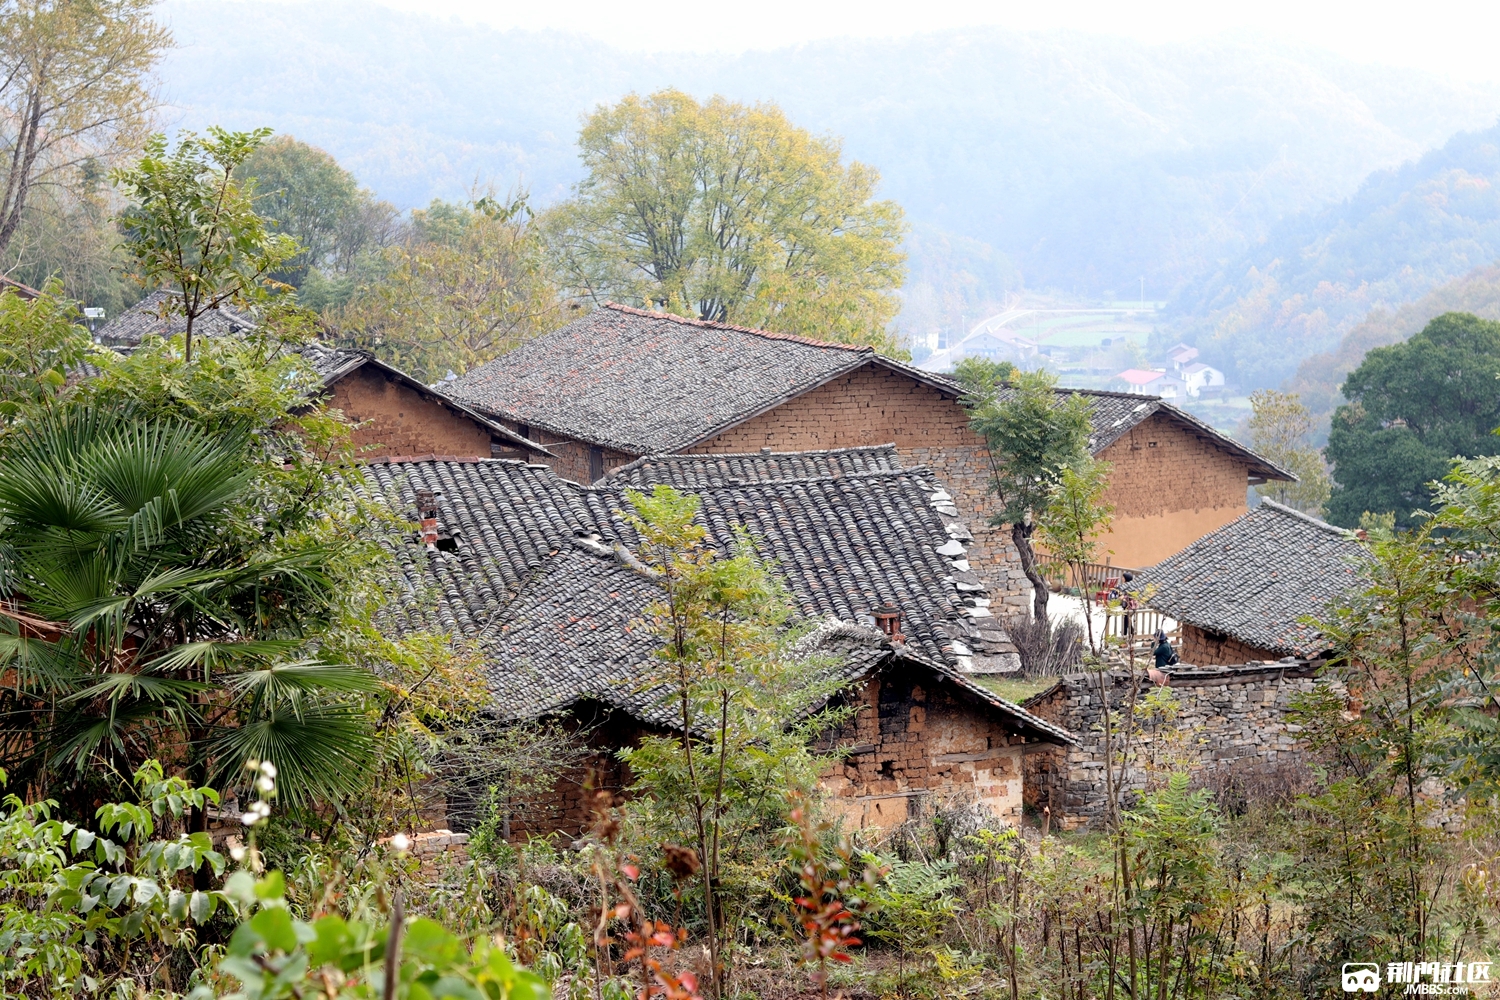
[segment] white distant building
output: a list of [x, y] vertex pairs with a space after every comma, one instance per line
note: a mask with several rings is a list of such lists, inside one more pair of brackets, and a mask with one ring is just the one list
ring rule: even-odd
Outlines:
[[1220, 371], [1203, 363], [1195, 362], [1181, 368], [1180, 372], [1187, 394], [1191, 396], [1198, 396], [1202, 388], [1223, 386], [1225, 382], [1224, 374]]
[[1124, 392], [1158, 396], [1165, 399], [1179, 398], [1187, 394], [1185, 383], [1175, 374], [1160, 370], [1127, 369], [1114, 376], [1114, 381], [1122, 386]]
[[921, 368], [931, 371], [948, 371], [959, 361], [968, 357], [980, 357], [996, 361], [1020, 362], [1036, 356], [1039, 346], [1032, 340], [1002, 328], [991, 332], [985, 331], [972, 333], [956, 344], [944, 350], [934, 352], [920, 364]]
[[1195, 362], [1199, 354], [1198, 350], [1183, 343], [1179, 343], [1168, 350], [1167, 355], [1174, 371], [1181, 371], [1187, 366]]

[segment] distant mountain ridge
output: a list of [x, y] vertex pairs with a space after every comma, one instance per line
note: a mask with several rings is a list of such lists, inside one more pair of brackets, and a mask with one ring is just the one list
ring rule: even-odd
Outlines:
[[1428, 292], [1424, 295], [1393, 310], [1378, 307], [1344, 335], [1333, 350], [1311, 356], [1302, 361], [1286, 387], [1298, 393], [1320, 423], [1319, 434], [1326, 436], [1329, 416], [1344, 400], [1340, 388], [1348, 374], [1358, 367], [1368, 350], [1404, 341], [1424, 328], [1430, 320], [1446, 312], [1468, 312], [1487, 319], [1500, 320], [1500, 265], [1491, 264], [1477, 268]]
[[1199, 347], [1207, 361], [1225, 369], [1246, 386], [1271, 386], [1293, 375], [1303, 358], [1336, 348], [1342, 336], [1374, 310], [1394, 310], [1457, 277], [1500, 258], [1500, 124], [1481, 131], [1458, 133], [1440, 148], [1402, 166], [1373, 173], [1350, 198], [1327, 209], [1286, 220], [1263, 243], [1248, 250], [1184, 292], [1172, 305], [1177, 321], [1160, 333], [1163, 340], [1184, 337]]
[[[692, 52], [633, 55], [580, 35], [502, 31], [363, 4], [170, 0], [162, 7], [181, 44], [163, 68], [164, 92], [184, 125], [271, 126], [328, 149], [376, 192], [405, 208], [462, 194], [476, 178], [507, 186], [524, 179], [541, 205], [563, 195], [579, 173], [573, 145], [580, 116], [599, 103], [669, 85], [746, 100], [775, 100], [801, 125], [843, 136], [847, 154], [881, 169], [884, 195], [896, 198], [943, 252], [962, 255], [928, 271], [963, 274], [975, 286], [956, 297], [939, 288], [925, 322], [959, 323], [961, 309], [1002, 297], [1009, 282], [1085, 296], [1144, 294], [1161, 299], [1265, 239], [1280, 220], [1350, 195], [1370, 171], [1412, 159], [1458, 130], [1486, 126], [1500, 109], [1500, 88], [1449, 83], [1415, 71], [1359, 66], [1325, 54], [1234, 38], [1156, 46], [1076, 33], [1025, 34], [986, 27], [892, 40], [838, 40], [728, 57]], [[945, 240], [944, 231], [982, 245]]]

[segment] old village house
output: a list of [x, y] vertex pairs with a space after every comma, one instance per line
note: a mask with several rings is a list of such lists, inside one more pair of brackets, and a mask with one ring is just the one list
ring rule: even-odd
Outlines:
[[[362, 457], [419, 456], [507, 457], [552, 460], [546, 448], [363, 351], [335, 349], [315, 344], [300, 349], [303, 358], [319, 377], [325, 390], [324, 403], [343, 412], [355, 425], [351, 438]], [[97, 342], [118, 351], [131, 351], [149, 336], [168, 338], [185, 332], [186, 321], [180, 314], [163, 314], [171, 292], [157, 290], [113, 319], [94, 335]], [[200, 336], [231, 336], [255, 330], [253, 322], [227, 307], [208, 311], [195, 324]]]
[[[1343, 684], [1324, 670], [1332, 644], [1308, 621], [1326, 614], [1335, 599], [1360, 585], [1364, 550], [1354, 534], [1269, 500], [1206, 536], [1144, 574], [1134, 584], [1150, 608], [1177, 619], [1181, 628], [1180, 665], [1162, 671], [1175, 703], [1172, 719], [1143, 717], [1143, 756], [1162, 751], [1159, 767], [1174, 769], [1183, 763], [1163, 750], [1176, 740], [1176, 753], [1199, 771], [1197, 779], [1234, 795], [1236, 789], [1295, 787], [1306, 767], [1297, 739], [1298, 727], [1287, 718], [1296, 700], [1323, 683], [1343, 694]], [[1104, 700], [1107, 696], [1118, 732], [1150, 687], [1144, 662], [1105, 675], [1067, 677], [1025, 702], [1026, 709], [1080, 735], [1079, 746], [1040, 753], [1028, 759], [1027, 801], [1037, 809], [1048, 808], [1060, 826], [1075, 827], [1100, 821], [1107, 806], [1102, 731]], [[1148, 766], [1124, 774], [1120, 792], [1126, 800], [1153, 779]]]
[[[828, 343], [608, 304], [449, 383], [444, 391], [553, 451], [558, 474], [588, 484], [642, 456], [670, 453], [750, 453], [763, 449], [790, 452], [894, 443], [904, 462], [928, 466], [949, 489], [977, 535], [972, 561], [1012, 605], [1023, 606], [1029, 589], [1006, 535], [987, 525], [989, 466], [982, 442], [971, 430], [954, 381], [883, 356], [870, 348]], [[1092, 452], [1113, 466], [1108, 500], [1117, 507], [1115, 530], [1108, 540], [1115, 566], [1151, 565], [1246, 511], [1247, 485], [1291, 476], [1195, 418], [1151, 396], [1080, 391], [1093, 404]]]
[[[503, 460], [374, 462], [366, 468], [371, 490], [407, 511], [436, 493], [437, 529], [446, 544], [430, 548], [415, 539], [397, 553], [415, 598], [397, 612], [409, 626], [435, 626], [475, 639], [483, 652], [495, 713], [502, 719], [560, 718], [587, 725], [598, 765], [615, 785], [627, 782], [609, 752], [649, 732], [667, 731], [673, 714], [642, 682], [654, 665], [655, 639], [639, 627], [642, 610], [660, 595], [634, 554], [639, 541], [619, 513], [626, 488], [668, 483], [701, 496], [702, 522], [716, 545], [725, 547], [744, 528], [785, 579], [798, 617], [819, 624], [817, 648], [835, 657], [843, 698], [863, 707], [845, 732], [832, 735], [848, 755], [831, 763], [823, 781], [836, 807], [858, 825], [892, 826], [935, 797], [977, 802], [1011, 822], [1021, 815], [1025, 756], [1045, 746], [1068, 745], [1071, 734], [992, 694], [965, 676], [978, 659], [1008, 655], [982, 586], [965, 582], [967, 528], [952, 511], [951, 497], [927, 468], [903, 466], [895, 449], [888, 446], [814, 453], [678, 456], [637, 461], [592, 488], [561, 479], [545, 466]], [[561, 777], [551, 796], [516, 804], [513, 831], [578, 830], [585, 821], [581, 770]], [[903, 642], [875, 630], [874, 612], [886, 604], [898, 609]]]

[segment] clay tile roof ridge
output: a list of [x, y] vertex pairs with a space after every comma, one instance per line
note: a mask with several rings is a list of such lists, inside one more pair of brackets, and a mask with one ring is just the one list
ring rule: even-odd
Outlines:
[[775, 340], [788, 341], [821, 348], [832, 348], [859, 353], [874, 354], [874, 348], [867, 345], [857, 345], [819, 340], [798, 335], [786, 334], [755, 328], [720, 322], [681, 316], [677, 314], [638, 308], [607, 300], [602, 307], [629, 314], [648, 318], [661, 319], [711, 329], [729, 330]]
[[1312, 526], [1335, 536], [1347, 538], [1355, 537], [1353, 531], [1326, 522], [1310, 514], [1282, 504], [1268, 498], [1262, 497], [1261, 505], [1266, 506], [1282, 514], [1296, 518]]

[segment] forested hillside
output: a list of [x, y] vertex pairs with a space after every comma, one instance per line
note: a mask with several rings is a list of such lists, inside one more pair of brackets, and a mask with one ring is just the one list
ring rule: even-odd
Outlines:
[[1319, 422], [1319, 434], [1326, 434], [1328, 416], [1344, 401], [1339, 388], [1371, 349], [1405, 341], [1419, 331], [1433, 318], [1446, 312], [1468, 312], [1487, 319], [1500, 319], [1500, 266], [1486, 265], [1463, 275], [1394, 310], [1377, 308], [1341, 337], [1335, 349], [1308, 357], [1300, 363], [1287, 388], [1298, 393]]
[[1280, 225], [1267, 241], [1241, 254], [1182, 294], [1172, 309], [1180, 320], [1162, 334], [1167, 343], [1183, 337], [1196, 343], [1210, 363], [1223, 367], [1239, 381], [1250, 386], [1272, 386], [1292, 375], [1301, 359], [1332, 348], [1373, 309], [1394, 309], [1500, 255], [1500, 126], [1456, 135], [1440, 148], [1399, 168], [1375, 173], [1347, 200], [1324, 211], [1297, 216]]
[[[1327, 56], [1234, 39], [1187, 45], [1154, 45], [1075, 34], [1027, 34], [977, 28], [895, 40], [842, 40], [732, 56], [688, 52], [648, 55], [623, 52], [580, 35], [510, 32], [347, 4], [176, 3], [164, 6], [180, 45], [163, 66], [164, 89], [184, 125], [269, 126], [325, 148], [379, 195], [404, 208], [462, 194], [476, 179], [529, 186], [542, 206], [561, 196], [580, 174], [574, 143], [580, 116], [599, 103], [673, 84], [696, 94], [778, 102], [802, 126], [842, 136], [847, 154], [881, 170], [883, 196], [897, 200], [925, 236], [912, 244], [918, 258], [935, 249], [939, 261], [914, 260], [908, 299], [926, 302], [927, 322], [956, 323], [965, 301], [994, 301], [1018, 287], [1094, 296], [1140, 294], [1161, 300], [1226, 260], [1237, 260], [1286, 217], [1350, 195], [1370, 172], [1415, 158], [1461, 129], [1487, 127], [1500, 109], [1497, 88], [1446, 83], [1414, 71], [1360, 67]], [[960, 274], [959, 286], [941, 283], [943, 274]]]

